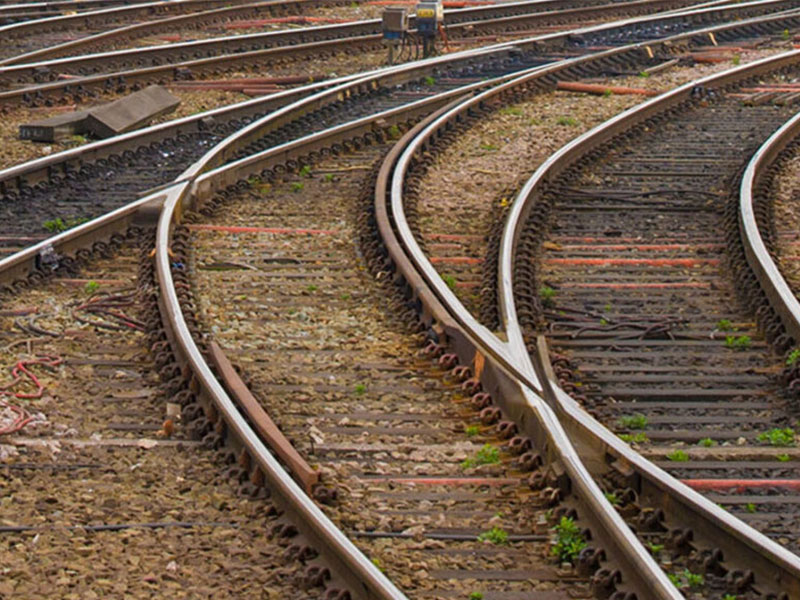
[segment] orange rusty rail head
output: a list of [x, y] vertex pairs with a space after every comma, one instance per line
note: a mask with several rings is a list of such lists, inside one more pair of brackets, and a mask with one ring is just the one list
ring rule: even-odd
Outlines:
[[311, 495], [313, 486], [319, 482], [319, 474], [302, 458], [260, 404], [248, 388], [224, 353], [221, 347], [215, 342], [211, 342], [210, 347], [211, 359], [221, 378], [221, 382], [228, 391], [247, 417], [256, 431], [287, 467], [296, 480], [302, 485], [307, 494]]

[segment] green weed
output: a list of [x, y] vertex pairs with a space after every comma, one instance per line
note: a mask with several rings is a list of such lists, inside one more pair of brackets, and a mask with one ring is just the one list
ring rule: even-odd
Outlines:
[[642, 432], [639, 432], [635, 434], [618, 434], [618, 436], [623, 442], [630, 443], [636, 443], [641, 444], [650, 442], [646, 434]]
[[99, 289], [100, 285], [98, 282], [92, 280], [88, 282], [84, 285], [84, 292], [89, 295], [94, 293]]
[[578, 555], [587, 545], [587, 543], [577, 524], [570, 517], [561, 517], [559, 523], [553, 528], [556, 535], [556, 542], [551, 549], [551, 553], [559, 559], [559, 562], [574, 562]]
[[795, 445], [795, 431], [791, 428], [774, 428], [766, 432], [760, 433], [756, 439], [760, 442], [767, 442], [770, 446], [783, 447]]
[[450, 275], [442, 275], [442, 278], [446, 284], [451, 290], [455, 289], [456, 285], [456, 280], [454, 276]]
[[578, 121], [575, 118], [571, 117], [562, 116], [557, 119], [557, 124], [560, 126], [568, 126], [572, 127], [577, 125]]
[[738, 351], [742, 351], [748, 349], [751, 344], [751, 338], [746, 335], [736, 336], [730, 335], [726, 337], [725, 342], [725, 346], [730, 349]]
[[541, 286], [539, 289], [539, 296], [544, 306], [549, 307], [553, 306], [555, 302], [556, 291], [552, 288], [548, 286]]
[[465, 428], [465, 432], [467, 436], [472, 437], [477, 435], [481, 432], [479, 426], [475, 425], [470, 425]]
[[305, 185], [301, 182], [296, 182], [292, 183], [291, 188], [294, 193], [297, 193], [303, 190], [304, 186]]
[[733, 330], [733, 326], [731, 321], [727, 319], [720, 319], [716, 325], [716, 329], [720, 331], [729, 331]]
[[713, 439], [709, 438], [704, 438], [704, 439], [699, 440], [698, 445], [704, 447], [709, 448], [715, 445], [716, 445], [716, 443]]
[[781, 454], [776, 456], [777, 460], [780, 462], [789, 462], [791, 457], [787, 454]]
[[496, 545], [502, 545], [508, 543], [508, 532], [497, 526], [495, 526], [490, 529], [480, 534], [477, 539], [482, 542], [484, 541], [488, 541]]
[[474, 457], [465, 459], [461, 464], [462, 469], [474, 468], [474, 467], [487, 464], [496, 464], [500, 462], [499, 449], [487, 443], [481, 449], [477, 451]]
[[796, 348], [791, 351], [787, 357], [786, 362], [786, 366], [790, 367], [795, 365], [800, 357], [800, 348]]
[[367, 390], [367, 386], [364, 384], [356, 384], [354, 389], [355, 389], [356, 394], [361, 395], [363, 395]]
[[309, 165], [304, 165], [298, 172], [298, 174], [302, 177], [310, 178], [312, 173], [311, 166]]
[[646, 416], [641, 414], [632, 415], [624, 416], [620, 417], [619, 422], [620, 426], [629, 429], [643, 429], [648, 425], [648, 420]]
[[667, 459], [674, 462], [687, 462], [689, 459], [689, 455], [684, 451], [680, 450], [676, 450], [666, 455]]

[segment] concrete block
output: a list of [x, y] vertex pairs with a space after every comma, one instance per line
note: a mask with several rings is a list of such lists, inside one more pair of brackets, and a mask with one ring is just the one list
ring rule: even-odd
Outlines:
[[19, 126], [19, 138], [25, 140], [48, 142], [57, 142], [74, 135], [86, 133], [89, 110], [83, 110], [63, 114]]
[[106, 138], [137, 129], [146, 125], [155, 118], [174, 111], [180, 103], [179, 99], [171, 94], [167, 89], [161, 86], [153, 85], [115, 101], [91, 110], [87, 118], [87, 130], [99, 138]]

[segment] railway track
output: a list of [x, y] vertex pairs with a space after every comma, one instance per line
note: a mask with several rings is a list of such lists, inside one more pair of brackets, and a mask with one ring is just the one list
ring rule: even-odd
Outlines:
[[[51, 103], [80, 102], [110, 90], [121, 92], [130, 88], [156, 82], [163, 84], [178, 79], [202, 79], [234, 70], [238, 73], [283, 65], [346, 53], [383, 51], [379, 20], [356, 23], [242, 37], [225, 38], [215, 41], [206, 40], [168, 48], [166, 52], [170, 57], [178, 56], [177, 62], [165, 57], [165, 48], [141, 52], [137, 49], [96, 56], [41, 63], [11, 68], [0, 74], [0, 80], [24, 85], [0, 93], [0, 103], [9, 108], [19, 104], [39, 106]], [[536, 8], [540, 3], [526, 3], [523, 8], [513, 4], [449, 12], [447, 34], [450, 39], [468, 38], [494, 31], [520, 31], [527, 35], [550, 32], [553, 27], [584, 20], [588, 23], [688, 6], [687, 0], [637, 0], [639, 1], [538, 12]], [[25, 86], [24, 81], [34, 78], [50, 79], [60, 76], [63, 69], [68, 75], [73, 68], [83, 70], [80, 80], [64, 80]], [[753, 5], [741, 11], [743, 16], [754, 16], [780, 10], [776, 5]], [[105, 70], [118, 64], [130, 66], [132, 60], [137, 68], [111, 72]], [[156, 57], [149, 61], [147, 53], [155, 53]], [[547, 3], [555, 7], [561, 3]], [[102, 72], [94, 75], [95, 68]]]
[[[168, 401], [169, 378], [159, 379], [156, 356], [150, 353], [152, 331], [145, 321], [153, 278], [152, 262], [146, 257], [152, 247], [152, 231], [130, 229], [128, 237], [116, 236], [112, 243], [83, 248], [84, 264], [74, 272], [62, 272], [58, 279], [38, 285], [15, 297], [4, 296], [0, 324], [3, 369], [2, 422], [5, 427], [0, 442], [3, 513], [0, 535], [3, 541], [2, 597], [77, 596], [88, 598], [117, 595], [141, 599], [168, 591], [177, 597], [204, 597], [210, 593], [239, 596], [256, 584], [272, 597], [317, 597], [312, 590], [304, 592], [302, 576], [295, 578], [296, 564], [284, 558], [285, 549], [266, 535], [275, 523], [275, 509], [261, 494], [242, 495], [223, 473], [227, 467], [219, 455], [185, 436]], [[10, 422], [8, 405], [21, 411]]]
[[181, 2], [151, 2], [97, 10], [77, 14], [31, 20], [0, 27], [0, 33], [6, 41], [0, 54], [0, 65], [7, 65], [30, 61], [69, 52], [76, 48], [105, 43], [109, 40], [131, 39], [145, 30], [148, 35], [182, 27], [195, 28], [227, 20], [295, 14], [304, 8], [320, 5], [319, 0], [300, 0], [244, 3], [240, 1], [235, 3], [218, 0], [189, 0]]
[[[569, 33], [517, 44], [513, 50], [500, 46], [476, 53], [440, 58], [430, 62], [378, 72], [364, 79], [355, 79], [327, 89], [323, 84], [185, 119], [48, 157], [0, 172], [0, 179], [3, 183], [7, 222], [1, 237], [11, 253], [47, 233], [45, 224], [60, 218], [63, 224], [74, 224], [130, 202], [150, 189], [169, 184], [179, 173], [201, 157], [221, 137], [245, 127], [224, 161], [292, 140], [301, 132], [307, 134], [374, 110], [400, 109], [405, 104], [424, 105], [427, 97], [432, 108], [458, 93], [481, 87], [480, 76], [496, 77], [523, 69], [550, 63], [570, 55], [585, 43], [580, 41], [565, 50], [561, 44], [569, 40]], [[620, 27], [605, 26], [586, 32], [592, 43], [606, 42], [619, 47], [620, 57], [629, 55], [646, 64], [661, 60], [647, 56], [637, 46], [626, 48], [624, 43], [641, 39], [656, 17]], [[795, 16], [769, 17], [762, 21], [745, 21], [718, 29], [721, 39], [794, 27]], [[676, 46], [663, 48], [665, 58], [683, 44], [703, 43], [707, 35], [687, 36], [675, 38]], [[603, 63], [588, 62], [581, 69], [605, 69]], [[667, 17], [667, 22], [682, 23], [682, 17]], [[341, 93], [350, 94], [345, 101], [338, 100]], [[337, 110], [346, 106], [347, 116]], [[152, 169], [154, 158], [160, 168]], [[14, 201], [25, 197], [24, 204]], [[308, 114], [308, 106], [316, 108]]]
[[[51, 60], [42, 54], [33, 64], [9, 65], [0, 71], [0, 80], [5, 86], [50, 81], [63, 74], [86, 75], [114, 72], [135, 67], [156, 66], [169, 62], [182, 62], [229, 54], [344, 38], [356, 38], [381, 34], [381, 20], [371, 19], [346, 24], [305, 28], [301, 31], [296, 30], [263, 32], [195, 40], [164, 46], [143, 47], [125, 50], [118, 48], [114, 51], [85, 55]], [[452, 25], [466, 24], [463, 28], [473, 28], [480, 22], [540, 13], [570, 11], [591, 6], [600, 7], [602, 2], [576, 4], [574, 0], [538, 0], [530, 2], [519, 2], [445, 11], [446, 31], [449, 36], [471, 35], [460, 33], [461, 28]], [[409, 22], [413, 29], [415, 21], [415, 15], [410, 15]], [[579, 11], [565, 13], [565, 16], [581, 15]], [[533, 19], [544, 20], [541, 14]]]
[[[435, 102], [386, 106], [379, 122], [368, 115], [296, 140], [261, 122], [232, 137], [159, 192], [5, 261], [3, 277], [17, 276], [16, 290], [39, 282], [53, 266], [70, 267], [66, 257], [89, 242], [128, 228], [140, 208], [162, 206], [154, 259], [160, 299], [149, 293], [146, 318], [156, 327], [150, 334], [172, 401], [183, 408], [178, 434], [191, 433], [211, 446], [233, 444], [225, 456], [235, 466], [229, 472], [250, 494], [261, 495], [265, 484], [277, 509], [291, 521], [279, 521], [275, 536], [292, 538], [289, 555], [305, 558], [318, 552], [339, 580], [318, 594], [344, 598], [343, 584], [354, 597], [402, 597], [377, 567], [385, 569], [405, 591], [448, 594], [483, 593], [458, 575], [479, 575], [480, 585], [505, 598], [529, 590], [532, 568], [542, 589], [569, 582], [582, 593], [615, 598], [680, 598], [679, 593], [638, 540], [599, 491], [602, 476], [640, 488], [637, 503], [620, 494], [639, 514], [637, 533], [645, 540], [667, 539], [676, 546], [671, 565], [707, 568], [706, 592], [717, 595], [734, 588], [738, 598], [777, 597], [797, 590], [797, 559], [742, 527], [731, 517], [657, 473], [623, 444], [584, 419], [522, 359], [519, 334], [509, 329], [510, 346], [491, 336], [462, 309], [415, 244], [403, 207], [404, 175], [419, 167], [418, 154], [432, 147], [427, 137], [440, 137], [453, 113], [443, 111], [414, 129], [384, 158], [392, 140], [413, 121], [448, 102], [466, 102], [474, 114], [551, 84], [552, 77], [581, 77], [613, 67], [636, 68], [647, 47], [662, 61], [670, 44], [651, 42], [532, 70], [470, 100], [461, 86]], [[291, 360], [274, 364], [272, 352], [246, 366], [244, 375], [300, 452], [300, 458], [276, 435], [211, 343], [218, 338], [238, 345], [242, 363], [270, 350], [243, 336], [266, 329], [274, 341], [303, 352], [310, 337], [325, 331], [327, 340], [308, 344], [331, 372], [323, 374]], [[515, 551], [541, 548], [560, 517], [575, 518], [589, 544], [572, 566], [560, 569]], [[353, 537], [379, 564], [372, 563], [326, 520], [283, 472], [256, 432], [273, 441], [272, 447], [301, 484], [322, 502], [335, 501], [328, 515], [368, 534]], [[476, 513], [476, 497], [459, 496], [458, 513], [417, 491], [424, 484], [445, 495], [464, 486], [483, 486], [503, 498], [505, 514]], [[381, 446], [386, 438], [436, 445], [458, 433], [466, 440], [464, 465], [459, 452], [429, 452], [407, 457]], [[293, 221], [340, 194], [353, 212], [325, 222], [320, 210], [318, 228], [302, 232]], [[386, 286], [369, 289], [352, 245], [357, 230], [369, 264]], [[229, 282], [244, 310], [225, 316], [220, 309], [219, 281]], [[675, 502], [684, 511], [682, 528], [674, 528], [675, 513], [662, 515], [645, 504], [659, 502], [652, 490], [668, 490], [660, 504]], [[794, 68], [798, 52], [748, 68], [766, 77], [780, 67]], [[355, 433], [362, 432], [377, 454], [365, 460], [347, 453]], [[327, 452], [326, 439], [335, 446], [324, 458], [323, 487], [313, 486], [313, 472], [303, 462]], [[384, 336], [387, 323], [395, 327], [386, 345], [375, 335], [356, 338], [344, 331], [355, 321]], [[337, 494], [375, 512], [357, 523]], [[363, 365], [325, 352], [326, 343], [343, 343]], [[692, 99], [690, 88], [672, 93], [662, 104], [714, 102]], [[306, 573], [306, 584], [325, 584], [326, 571], [315, 564]], [[352, 282], [360, 280], [372, 308], [353, 302]], [[275, 295], [270, 314], [249, 297], [261, 292]], [[386, 492], [404, 485], [411, 495], [403, 500], [390, 504]], [[434, 366], [451, 368], [449, 390], [436, 391], [441, 375]], [[741, 74], [703, 81], [704, 89], [737, 82]], [[375, 189], [374, 220], [352, 215], [369, 203]], [[262, 218], [263, 231], [225, 230]], [[299, 402], [320, 420], [309, 427], [296, 408]], [[532, 532], [529, 538], [502, 539], [512, 526]], [[215, 206], [226, 209], [208, 229], [202, 222]], [[332, 419], [319, 413], [324, 402], [344, 409]], [[428, 359], [409, 357], [420, 340], [427, 344]], [[470, 518], [467, 531], [454, 531], [454, 514]], [[420, 513], [438, 510], [440, 532]], [[214, 323], [228, 325], [242, 336], [213, 330]], [[515, 470], [532, 469], [529, 492], [520, 484], [528, 477]], [[475, 539], [486, 517], [483, 541], [495, 544], [477, 545]], [[528, 560], [515, 582], [512, 575], [518, 560]], [[141, 253], [148, 273], [151, 242]], [[400, 292], [387, 312], [380, 302]], [[424, 415], [446, 414], [450, 420], [420, 419]], [[209, 241], [206, 252], [198, 253], [197, 239]], [[605, 468], [607, 455], [618, 458], [615, 468]], [[431, 540], [436, 534], [455, 535], [456, 540]], [[747, 25], [731, 25], [728, 33], [747, 31]], [[412, 574], [397, 567], [412, 558]], [[509, 436], [508, 454], [497, 448]], [[724, 548], [724, 558], [714, 555], [715, 544]], [[415, 478], [402, 476], [415, 463]], [[508, 456], [519, 452], [522, 456], [514, 465]], [[378, 170], [373, 180], [357, 176]], [[541, 391], [552, 408], [530, 390]], [[566, 435], [579, 442], [580, 456]], [[387, 504], [369, 502], [372, 493]], [[657, 530], [642, 536], [644, 524]], [[469, 441], [477, 435], [488, 447]], [[255, 206], [242, 200], [265, 199]], [[267, 283], [286, 281], [279, 289]]]

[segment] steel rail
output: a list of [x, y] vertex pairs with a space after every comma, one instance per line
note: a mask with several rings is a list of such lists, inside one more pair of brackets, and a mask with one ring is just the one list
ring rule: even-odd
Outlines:
[[182, 362], [189, 365], [203, 393], [221, 414], [227, 425], [261, 469], [272, 493], [273, 500], [292, 516], [292, 521], [311, 541], [313, 545], [333, 567], [334, 575], [343, 579], [354, 598], [390, 600], [401, 600], [406, 597], [386, 577], [327, 517], [287, 473], [240, 412], [224, 388], [217, 379], [193, 339], [181, 310], [172, 275], [169, 253], [172, 227], [181, 211], [180, 207], [188, 187], [187, 183], [170, 188], [158, 224], [155, 256], [157, 277], [160, 285], [164, 321]]
[[113, 41], [121, 41], [181, 28], [193, 28], [235, 18], [253, 17], [263, 14], [297, 14], [305, 8], [341, 4], [345, 0], [269, 0], [260, 2], [249, 2], [232, 6], [228, 5], [198, 12], [176, 15], [157, 20], [123, 26], [70, 41], [27, 52], [0, 60], [0, 67], [30, 63], [47, 58], [53, 58], [82, 49], [94, 47]]
[[[447, 124], [451, 115], [446, 114], [434, 121], [405, 147], [393, 169], [390, 186], [391, 213], [398, 238], [410, 262], [462, 331], [460, 338], [468, 341], [474, 352], [479, 352], [501, 373], [512, 380], [507, 383], [494, 383], [504, 389], [504, 405], [522, 429], [535, 440], [538, 447], [545, 448], [564, 466], [574, 492], [590, 512], [583, 516], [592, 526], [592, 533], [607, 544], [606, 555], [620, 564], [628, 584], [643, 598], [678, 600], [683, 597], [605, 497], [587, 469], [554, 411], [542, 400], [542, 386], [531, 365], [515, 356], [513, 344], [500, 339], [474, 318], [440, 276], [417, 242], [405, 215], [403, 195], [405, 176], [417, 154], [423, 152]], [[465, 104], [476, 107], [501, 93], [500, 89], [492, 89]], [[507, 83], [508, 90], [525, 82], [530, 75]], [[515, 393], [508, 390], [515, 382], [518, 387]], [[405, 272], [406, 281], [413, 281], [413, 276]], [[433, 306], [428, 306], [428, 310], [441, 313]], [[462, 349], [461, 353], [469, 356], [469, 350]]]
[[763, 239], [756, 216], [755, 203], [759, 183], [766, 177], [769, 167], [780, 155], [800, 134], [800, 113], [788, 121], [768, 138], [752, 157], [743, 175], [740, 187], [739, 217], [739, 228], [747, 262], [754, 273], [772, 308], [779, 316], [783, 325], [791, 337], [797, 342], [800, 338], [800, 303], [785, 279]]
[[[643, 495], [658, 504], [678, 511], [685, 524], [719, 546], [736, 548], [735, 560], [742, 563], [756, 574], [757, 584], [776, 585], [792, 597], [800, 597], [800, 558], [741, 521], [663, 471], [637, 453], [588, 414], [554, 381], [542, 376], [546, 371], [549, 361], [540, 347], [532, 358], [532, 365], [545, 385], [544, 396], [574, 437], [586, 441], [586, 446], [597, 457], [611, 456], [634, 469], [639, 476]], [[800, 64], [800, 52], [792, 51], [689, 83], [620, 114], [572, 141], [546, 160], [528, 180], [513, 202], [505, 226], [500, 249], [498, 278], [499, 306], [504, 329], [519, 360], [530, 360], [518, 321], [513, 294], [513, 267], [516, 245], [535, 194], [583, 156], [637, 124], [691, 101], [692, 90], [698, 86], [719, 89], [759, 75], [771, 73]]]
[[[79, 167], [82, 163], [143, 146], [161, 138], [185, 132], [194, 132], [205, 127], [209, 121], [246, 118], [252, 115], [276, 110], [308, 94], [348, 81], [356, 81], [357, 76], [350, 76], [331, 81], [248, 101], [162, 124], [61, 152], [0, 171], [0, 191], [23, 190], [48, 180], [52, 175], [65, 172], [69, 168]], [[530, 38], [513, 43], [496, 44], [479, 50], [466, 51], [413, 64], [378, 70], [364, 75], [376, 79], [382, 74], [388, 74], [393, 79], [386, 79], [386, 85], [401, 80], [403, 69], [411, 69], [406, 73], [417, 73], [421, 76], [429, 75], [435, 67], [458, 60], [468, 60], [479, 53], [497, 52], [512, 48], [534, 48], [543, 44], [557, 45], [571, 38], [618, 30], [623, 31], [627, 28], [658, 21], [664, 17], [657, 15], [626, 20], [619, 23], [607, 24]], [[783, 14], [755, 18], [717, 26], [712, 30], [719, 32], [731, 32], [749, 27], [792, 20], [791, 12]], [[725, 9], [722, 14], [735, 19], [741, 7], [746, 10], [752, 5], [762, 4], [755, 2]], [[687, 11], [698, 19], [708, 18], [708, 13], [718, 9], [704, 9], [700, 11]], [[679, 21], [686, 17], [680, 12], [667, 17], [671, 21]], [[691, 37], [691, 31], [675, 39]], [[305, 110], [299, 103], [295, 108]], [[407, 76], [406, 81], [413, 77]]]
[[[351, 76], [233, 105], [169, 122], [65, 151], [0, 171], [0, 190], [19, 190], [23, 192], [56, 175], [79, 170], [82, 164], [136, 149], [169, 136], [173, 137], [202, 130], [210, 122], [226, 119], [250, 119], [253, 114], [268, 114], [243, 128], [215, 147], [177, 178], [177, 182], [194, 178], [205, 170], [218, 166], [251, 140], [260, 136], [267, 127], [276, 127], [311, 110], [311, 106], [333, 101], [337, 96], [374, 85], [382, 77], [384, 86], [430, 73], [436, 66], [457, 60], [468, 60], [508, 48], [511, 44], [499, 44], [494, 46], [433, 59], [415, 64], [377, 70], [362, 77]], [[668, 38], [673, 45], [683, 40], [702, 39], [711, 31], [722, 34], [764, 23], [783, 28], [784, 24], [793, 22], [798, 17], [784, 16], [771, 16], [725, 24]], [[23, 251], [0, 260], [0, 283], [10, 283], [28, 268], [34, 272], [39, 251]], [[533, 38], [524, 42], [534, 44], [542, 40], [560, 40], [576, 31]], [[611, 50], [597, 56], [611, 56], [649, 45], [644, 43]], [[578, 29], [578, 34], [608, 29], [608, 24], [599, 27]], [[559, 67], [554, 65], [552, 73], [564, 71], [569, 65], [565, 63]], [[335, 93], [327, 92], [329, 88], [337, 89]], [[574, 64], [580, 64], [585, 59], [578, 59]], [[586, 62], [596, 57], [585, 57]], [[511, 79], [517, 75], [506, 76]]]
[[[157, 0], [159, 1], [130, 4], [119, 7], [106, 8], [70, 15], [61, 15], [6, 25], [0, 27], [0, 35], [5, 39], [11, 39], [52, 30], [60, 30], [76, 25], [85, 27], [104, 24], [117, 17], [138, 18], [160, 14], [179, 12], [184, 9], [197, 10], [205, 7], [232, 4], [227, 0]], [[243, 0], [231, 0], [238, 3]]]
[[[81, 94], [92, 88], [117, 87], [117, 81], [127, 86], [157, 81], [161, 83], [173, 80], [177, 73], [185, 73], [195, 77], [222, 69], [243, 68], [285, 59], [296, 60], [342, 50], [367, 50], [381, 45], [382, 35], [375, 31], [378, 22], [366, 22], [263, 34], [258, 37], [288, 42], [299, 37], [314, 41], [294, 44], [289, 43], [265, 48], [252, 49], [246, 44], [243, 51], [149, 66], [142, 68], [87, 75], [74, 79], [33, 85], [0, 92], [0, 105], [10, 106], [14, 103], [41, 102], [55, 94], [67, 94], [74, 90]], [[675, 10], [683, 10], [691, 0], [636, 0], [632, 2], [607, 4], [563, 11], [553, 11], [448, 24], [448, 32], [474, 32], [476, 28], [507, 31], [522, 27], [534, 26], [540, 21], [567, 22], [576, 15], [595, 16], [601, 15], [609, 17], [621, 13], [639, 12], [678, 5], [682, 7], [659, 13], [663, 17], [675, 14]], [[724, 9], [739, 12], [746, 18], [752, 10], [781, 10], [795, 7], [791, 0], [757, 0]], [[23, 65], [22, 71], [0, 71], [0, 81], [18, 72], [27, 73], [26, 77], [42, 69], [52, 70], [49, 62]], [[91, 56], [83, 58], [65, 59], [67, 63], [85, 60], [99, 60]], [[120, 51], [124, 55], [136, 55], [138, 50]], [[338, 37], [338, 33], [353, 34], [349, 37]], [[325, 39], [332, 32], [336, 37]], [[698, 12], [698, 17], [709, 16]], [[715, 6], [704, 10], [713, 11]]]
[[[369, 19], [348, 23], [308, 27], [301, 30], [283, 30], [240, 35], [231, 35], [171, 44], [167, 46], [154, 46], [53, 59], [18, 65], [11, 65], [0, 68], [0, 81], [11, 80], [16, 83], [28, 81], [44, 69], [59, 73], [72, 73], [79, 72], [84, 75], [93, 70], [97, 72], [101, 65], [132, 57], [139, 63], [157, 66], [158, 62], [175, 55], [181, 56], [185, 62], [190, 56], [196, 59], [210, 57], [212, 52], [217, 54], [239, 52], [293, 45], [299, 42], [323, 41], [339, 37], [353, 37], [381, 34], [381, 19]], [[467, 23], [469, 27], [479, 26], [479, 22], [508, 17], [514, 17], [539, 12], [563, 10], [560, 6], [573, 7], [576, 0], [530, 0], [526, 1], [445, 11], [445, 30], [450, 31], [453, 25]], [[413, 30], [416, 17], [412, 13], [409, 17], [409, 24]], [[70, 44], [88, 42], [90, 38], [82, 38]], [[723, 4], [729, 0], [716, 0], [711, 4]], [[598, 6], [606, 0], [596, 0]]]
[[[222, 168], [236, 174], [225, 180], [222, 171], [211, 172], [197, 178], [194, 184], [190, 186], [190, 181], [185, 179], [173, 184], [156, 194], [141, 200], [137, 206], [142, 208], [150, 203], [166, 202], [159, 224], [159, 249], [156, 256], [160, 280], [164, 281], [165, 288], [173, 290], [173, 295], [166, 294], [165, 301], [173, 304], [171, 320], [179, 325], [171, 335], [185, 337], [189, 333], [179, 309], [175, 312], [177, 299], [171, 281], [170, 264], [167, 246], [171, 224], [179, 220], [187, 202], [199, 191], [206, 195], [227, 181], [231, 181], [264, 168], [265, 161], [270, 160], [277, 164], [303, 156], [314, 148], [315, 139], [296, 140], [296, 141], [260, 154], [257, 161], [251, 157]], [[246, 431], [246, 424], [236, 412], [228, 397], [227, 403], [223, 402], [218, 406], [235, 411], [228, 422], [231, 428], [238, 433], [244, 433], [245, 444], [255, 453], [268, 453], [259, 440]], [[367, 134], [377, 126], [373, 119], [363, 119], [359, 122], [338, 127], [335, 133], [339, 140]], [[270, 461], [271, 457], [252, 454], [258, 457], [259, 465], [265, 470], [275, 468], [277, 473], [279, 490], [298, 491], [291, 488], [295, 485], [282, 471], [279, 465]], [[61, 234], [60, 240], [65, 241], [72, 238], [76, 244], [81, 235], [87, 235], [97, 220]], [[212, 378], [207, 383], [203, 382], [202, 386], [213, 400], [218, 402], [217, 394], [225, 392], [214, 379], [212, 374], [209, 370], [203, 374]], [[192, 348], [187, 349], [186, 360], [203, 373], [203, 364], [194, 362], [204, 360], [198, 352], [192, 354]], [[376, 578], [375, 585], [388, 583], [382, 581], [371, 563], [367, 565], [359, 563], [356, 570], [365, 568], [370, 570], [369, 575]], [[430, 112], [433, 103], [429, 100], [411, 108], [422, 114]], [[403, 107], [404, 111], [397, 110], [393, 115], [388, 115], [389, 119], [406, 119], [409, 115], [409, 107]], [[197, 181], [204, 178], [219, 180], [213, 185], [197, 185]], [[383, 590], [389, 596], [363, 596], [366, 597], [403, 597], [390, 595], [395, 593], [390, 584], [388, 588]], [[311, 528], [308, 513], [301, 513], [301, 522]], [[309, 500], [300, 510], [305, 511], [314, 509]], [[347, 546], [348, 542], [333, 534], [340, 544]], [[40, 245], [40, 250], [47, 247], [48, 242], [52, 245], [54, 238]], [[540, 410], [546, 415], [549, 409], [541, 405]], [[360, 573], [356, 578], [361, 586], [363, 580]], [[38, 253], [32, 251], [28, 254], [35, 259]], [[131, 206], [119, 211], [129, 210], [136, 214]], [[54, 248], [59, 248], [59, 243], [57, 239]], [[385, 125], [391, 124], [392, 120], [386, 120]], [[323, 536], [332, 534], [324, 531]], [[319, 138], [320, 134], [316, 135], [311, 138]], [[552, 414], [548, 419], [553, 420]]]

